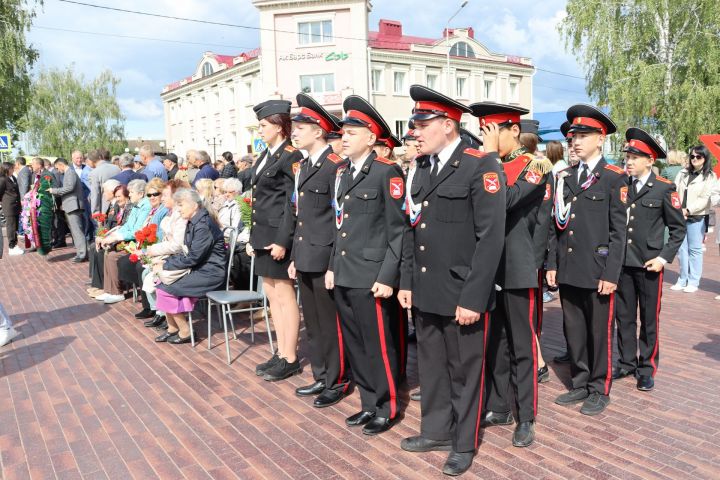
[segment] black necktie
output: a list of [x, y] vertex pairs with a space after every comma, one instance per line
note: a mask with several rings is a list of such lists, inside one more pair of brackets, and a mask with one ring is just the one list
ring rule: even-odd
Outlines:
[[588, 168], [587, 164], [584, 163], [580, 165], [582, 169], [579, 180], [579, 183], [581, 186], [587, 181], [588, 177]]
[[634, 179], [633, 184], [633, 191], [634, 193], [638, 193], [641, 188], [640, 185], [640, 180], [638, 179]]
[[435, 178], [438, 174], [439, 170], [439, 158], [436, 156], [434, 156], [433, 166], [431, 170], [431, 178]]

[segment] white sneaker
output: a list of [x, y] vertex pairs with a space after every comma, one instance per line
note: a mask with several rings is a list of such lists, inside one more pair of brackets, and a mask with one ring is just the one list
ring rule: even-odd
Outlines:
[[4, 346], [10, 343], [13, 339], [19, 335], [19, 332], [12, 327], [0, 329], [0, 347]]
[[686, 293], [694, 293], [698, 291], [698, 287], [696, 286], [687, 285], [683, 290]]
[[107, 297], [111, 296], [107, 293], [104, 293], [96, 297], [93, 298], [98, 301], [104, 301]]
[[682, 290], [686, 288], [686, 285], [684, 285], [679, 282], [675, 284], [669, 289], [676, 291]]
[[713, 298], [716, 300], [720, 300], [720, 295], [718, 295]]
[[[107, 304], [112, 304], [120, 302], [124, 300], [125, 300], [125, 296], [121, 294], [122, 295], [113, 295], [105, 294], [107, 295], [104, 299], [104, 303]], [[98, 297], [97, 296], [96, 300], [100, 298]]]
[[25, 253], [23, 249], [22, 249], [16, 245], [16, 246], [10, 249], [9, 250], [9, 255], [12, 256], [16, 256], [21, 255]]

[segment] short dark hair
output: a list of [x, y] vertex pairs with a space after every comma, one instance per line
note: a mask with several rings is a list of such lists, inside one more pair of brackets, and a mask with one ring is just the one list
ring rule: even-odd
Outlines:
[[104, 148], [100, 148], [97, 150], [101, 158], [105, 160], [110, 161], [112, 157], [111, 153], [108, 149]]
[[21, 156], [18, 156], [15, 161], [16, 164], [19, 164], [24, 166], [27, 164], [26, 161], [25, 157]]
[[233, 160], [233, 154], [229, 151], [225, 151], [227, 152], [222, 153], [222, 157], [228, 162], [232, 162]]
[[91, 161], [95, 162], [101, 159], [102, 158], [100, 153], [99, 150], [95, 149], [90, 151], [87, 155], [87, 159], [91, 160]]
[[[708, 149], [703, 145], [697, 145], [689, 148], [689, 155], [696, 154], [701, 155], [704, 159], [704, 163], [701, 172], [704, 178], [708, 176], [712, 169], [712, 157]], [[687, 168], [688, 172], [693, 172], [694, 168], [692, 165], [692, 158], [688, 162]]]
[[58, 164], [62, 164], [66, 166], [68, 166], [68, 163], [66, 159], [61, 157], [59, 157], [54, 161], [54, 165], [57, 166]]
[[176, 164], [178, 163], [178, 158], [176, 154], [172, 153], [168, 153], [165, 157], [165, 159], [167, 159], [171, 161]]
[[114, 195], [119, 191], [121, 191], [124, 197], [129, 198], [129, 191], [126, 185], [120, 184], [113, 190], [113, 195]]
[[14, 165], [12, 163], [8, 162], [4, 162], [0, 164], [0, 177], [6, 177], [11, 175], [14, 169]]
[[533, 133], [522, 133], [521, 131], [519, 138], [521, 145], [528, 149], [530, 153], [534, 154], [537, 152], [538, 142], [539, 139], [537, 135]]

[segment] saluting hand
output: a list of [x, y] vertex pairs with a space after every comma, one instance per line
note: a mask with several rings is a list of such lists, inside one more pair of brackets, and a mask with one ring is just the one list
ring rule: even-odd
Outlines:
[[286, 252], [286, 248], [274, 243], [265, 247], [266, 250], [270, 250], [270, 254], [274, 261], [281, 261], [285, 256]]
[[458, 306], [456, 309], [456, 316], [455, 320], [461, 325], [467, 326], [477, 322], [480, 318], [481, 314], [477, 312]]
[[606, 281], [600, 280], [598, 284], [598, 293], [600, 293], [600, 295], [609, 295], [614, 292], [617, 288], [617, 284]]
[[402, 308], [407, 309], [412, 308], [412, 292], [409, 290], [400, 290], [397, 297]]
[[375, 298], [389, 298], [393, 293], [392, 287], [387, 286], [383, 284], [376, 282], [372, 287], [371, 291], [373, 292]]
[[499, 142], [500, 130], [497, 123], [489, 123], [481, 128], [483, 135], [483, 150], [488, 153], [493, 152], [499, 152]]

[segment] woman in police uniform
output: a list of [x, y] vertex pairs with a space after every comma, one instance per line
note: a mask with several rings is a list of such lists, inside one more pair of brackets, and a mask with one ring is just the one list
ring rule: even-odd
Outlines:
[[290, 144], [291, 121], [289, 117], [291, 102], [281, 100], [269, 100], [253, 107], [259, 122], [258, 133], [268, 147], [259, 157], [252, 170], [252, 224], [247, 253], [255, 255], [255, 273], [263, 278], [263, 287], [273, 310], [273, 320], [277, 338], [278, 352], [269, 360], [257, 366], [256, 374], [269, 381], [281, 380], [300, 372], [300, 367], [296, 352], [299, 328], [299, 311], [295, 295], [294, 282], [287, 277], [295, 226], [295, 216], [292, 209], [295, 172], [299, 169], [302, 154]]

